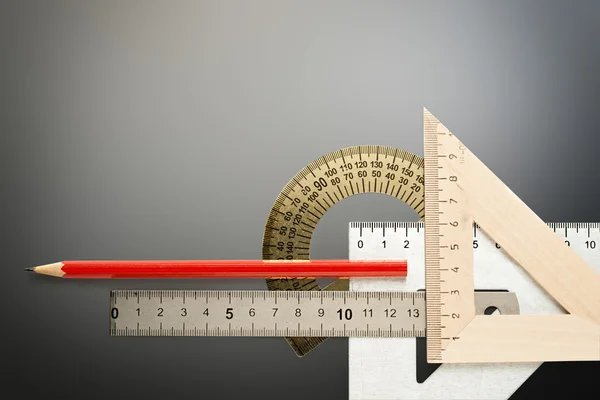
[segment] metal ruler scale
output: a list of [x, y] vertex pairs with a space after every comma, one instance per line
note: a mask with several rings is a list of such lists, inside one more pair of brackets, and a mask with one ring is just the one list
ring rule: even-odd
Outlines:
[[234, 336], [257, 337], [293, 337], [316, 336], [345, 337], [425, 337], [425, 292], [387, 292], [301, 291], [189, 290], [113, 290], [110, 296], [110, 336]]
[[[426, 337], [425, 291], [366, 291], [360, 292], [338, 291], [307, 291], [197, 290], [113, 290], [110, 296], [110, 336], [220, 336], [243, 337], [301, 337], [314, 335], [320, 337], [407, 338]], [[478, 312], [483, 315], [487, 304], [498, 304], [507, 310], [514, 309], [516, 303], [509, 293], [476, 293], [476, 300], [481, 306]]]
[[[424, 186], [423, 158], [399, 148], [374, 145], [365, 145], [343, 148], [326, 154], [311, 162], [299, 171], [284, 187], [275, 200], [266, 222], [263, 237], [262, 251], [263, 259], [309, 259], [313, 234], [321, 219], [331, 207], [349, 197], [367, 193], [386, 194], [406, 203], [422, 218], [424, 214]], [[348, 280], [337, 280], [322, 288], [315, 279], [268, 279], [266, 283], [269, 290], [303, 291], [334, 290], [348, 290]], [[326, 340], [326, 337], [295, 337], [286, 339], [297, 355], [303, 357]]]
[[[380, 279], [361, 279], [362, 288], [372, 283], [371, 290], [358, 292], [326, 291], [148, 290], [115, 290], [110, 293], [110, 335], [115, 336], [240, 336], [263, 337], [424, 337], [426, 332], [426, 308], [425, 293], [416, 291], [425, 288], [420, 284], [424, 253], [424, 222], [351, 222], [349, 233], [350, 258], [355, 254], [370, 254], [369, 258], [390, 259], [400, 257], [409, 261], [408, 278], [388, 280], [402, 282], [400, 289], [392, 291], [380, 291]], [[600, 264], [600, 223], [546, 223], [549, 227], [590, 264]], [[510, 263], [500, 247], [474, 225], [472, 231], [472, 248], [481, 268], [499, 268]], [[528, 307], [539, 303], [532, 300], [539, 293], [529, 288], [517, 294], [525, 300], [522, 305], [523, 311], [533, 313], [548, 311]], [[500, 282], [496, 287], [480, 285], [475, 289], [505, 289]]]
[[[399, 248], [409, 250], [415, 247], [424, 252], [425, 228], [424, 222], [350, 222], [349, 235], [349, 247], [353, 246], [362, 251], [371, 251], [377, 254], [376, 259], [391, 259], [390, 255], [395, 254]], [[546, 225], [551, 229], [571, 247], [587, 262], [591, 264], [597, 263], [600, 256], [600, 223], [594, 222], [547, 222]], [[504, 254], [501, 246], [486, 235], [477, 224], [472, 224], [472, 247], [474, 254], [481, 253], [485, 257], [489, 257], [494, 253]]]
[[[392, 259], [406, 259], [408, 264], [408, 274], [406, 279], [350, 279], [350, 290], [369, 291], [391, 290], [402, 291], [412, 291], [426, 289], [425, 258], [425, 224], [421, 222], [351, 222], [349, 230], [349, 255], [352, 260], [365, 259], [373, 260]], [[565, 311], [505, 252], [503, 248], [486, 234], [478, 225], [474, 224], [470, 233], [471, 240], [469, 244], [474, 260], [474, 288], [480, 290], [509, 290], [517, 294], [522, 314], [561, 314]], [[549, 222], [545, 224], [580, 257], [600, 273], [600, 223], [573, 223]], [[565, 266], [565, 273], [568, 273], [568, 266]], [[428, 292], [427, 306], [430, 300]]]
[[[349, 338], [349, 392], [352, 399], [428, 399], [461, 400], [469, 398], [476, 399], [508, 399], [536, 370], [541, 363], [457, 364], [436, 364], [435, 372], [424, 366], [426, 342], [422, 339], [410, 340]], [[385, 278], [379, 279], [350, 278], [350, 291], [411, 291], [425, 288], [425, 247], [423, 222], [350, 222], [349, 227], [349, 258], [353, 260], [396, 259], [406, 259], [409, 267], [406, 279]], [[474, 289], [508, 290], [518, 302], [516, 312], [506, 312], [502, 307], [489, 316], [516, 314], [561, 314], [565, 311], [492, 239], [475, 224], [471, 233], [474, 264]], [[600, 274], [600, 223], [569, 223], [549, 222], [547, 226]], [[482, 314], [478, 306], [477, 315]]]
[[[421, 222], [351, 222], [349, 232], [349, 255], [352, 260], [363, 259], [406, 259], [408, 264], [408, 274], [406, 279], [350, 279], [350, 290], [371, 291], [389, 290], [404, 291], [422, 290], [426, 288], [425, 247], [425, 224]], [[473, 254], [474, 276], [474, 289], [497, 290], [509, 290], [517, 294], [522, 314], [561, 314], [565, 311], [507, 253], [477, 225], [473, 224], [470, 234], [469, 247]], [[600, 273], [600, 223], [575, 223], [547, 222], [547, 226], [580, 257]], [[427, 306], [429, 306], [430, 294], [427, 294]], [[565, 266], [565, 273], [568, 273], [568, 266]]]

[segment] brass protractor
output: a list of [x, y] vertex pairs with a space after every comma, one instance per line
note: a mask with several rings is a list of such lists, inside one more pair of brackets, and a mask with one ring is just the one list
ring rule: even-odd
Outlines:
[[[423, 158], [398, 148], [374, 145], [364, 145], [344, 148], [325, 155], [313, 161], [297, 173], [282, 190], [275, 201], [267, 220], [263, 236], [262, 258], [266, 260], [275, 259], [287, 260], [300, 259], [309, 259], [311, 239], [318, 223], [328, 209], [348, 197], [363, 193], [381, 193], [395, 197], [409, 205], [423, 219], [425, 210], [424, 197], [424, 162]], [[267, 279], [268, 290], [322, 290], [316, 279]], [[302, 357], [327, 339], [322, 337], [301, 338], [285, 338], [298, 356]], [[348, 290], [348, 280], [339, 279], [327, 286], [324, 290]]]

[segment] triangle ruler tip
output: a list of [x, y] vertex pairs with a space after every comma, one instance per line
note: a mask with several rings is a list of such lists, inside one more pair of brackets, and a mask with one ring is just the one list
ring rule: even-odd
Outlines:
[[[427, 357], [430, 363], [589, 361], [600, 361], [600, 276], [559, 237], [488, 168], [432, 115], [425, 113], [425, 201], [427, 208], [425, 215], [425, 244], [427, 307]], [[537, 284], [569, 314], [502, 316], [497, 317], [474, 315], [474, 283], [472, 233], [473, 221], [490, 236]]]
[[437, 117], [429, 110], [425, 107], [423, 109], [423, 113], [424, 119], [428, 120], [434, 123], [441, 123]]

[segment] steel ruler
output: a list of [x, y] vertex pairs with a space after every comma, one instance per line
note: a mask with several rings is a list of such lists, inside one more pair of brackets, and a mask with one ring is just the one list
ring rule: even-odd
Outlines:
[[[114, 336], [235, 336], [276, 337], [424, 337], [426, 333], [426, 296], [416, 288], [410, 286], [411, 290], [389, 291], [374, 290], [357, 292], [337, 291], [302, 291], [170, 290], [114, 290], [110, 296], [110, 334]], [[424, 222], [351, 222], [349, 229], [349, 241], [350, 253], [374, 254], [375, 258], [388, 259], [400, 257], [408, 260], [408, 280], [417, 281], [419, 277], [413, 275], [423, 271], [410, 268], [417, 263], [423, 264], [424, 234]], [[600, 239], [600, 223], [546, 223], [551, 229], [590, 263], [597, 264]], [[506, 257], [500, 247], [474, 224], [472, 232], [472, 247], [484, 264], [486, 259], [498, 267], [502, 264], [498, 260]], [[514, 293], [496, 293], [496, 297], [479, 292], [475, 302], [482, 305], [477, 313], [484, 314], [487, 308], [507, 308], [514, 311], [518, 304]], [[481, 287], [490, 290], [503, 290], [503, 287]]]
[[[415, 154], [396, 147], [373, 145], [363, 145], [344, 148], [325, 154], [309, 163], [298, 171], [287, 183], [274, 201], [264, 227], [262, 247], [262, 258], [266, 260], [275, 259], [309, 259], [313, 234], [320, 221], [331, 207], [349, 197], [369, 193], [385, 194], [405, 203], [421, 218], [425, 216], [424, 193], [424, 160]], [[316, 280], [295, 278], [286, 280], [270, 279], [266, 281], [268, 290], [316, 291], [323, 290], [348, 290], [348, 280], [337, 280], [322, 289]], [[305, 337], [286, 337], [286, 341], [300, 358], [306, 355], [325, 341], [326, 337], [309, 336]]]
[[[446, 400], [483, 399], [507, 399], [536, 371], [541, 363], [479, 364], [428, 364], [426, 360], [426, 346], [429, 339], [422, 338], [401, 340], [389, 339], [373, 340], [358, 338], [349, 338], [349, 396], [353, 399], [442, 399]], [[406, 279], [385, 278], [379, 279], [350, 278], [350, 291], [412, 291], [426, 288], [424, 222], [350, 222], [349, 227], [349, 258], [353, 260], [366, 259], [406, 259], [409, 267]], [[493, 303], [492, 309], [488, 310], [491, 318], [508, 314], [531, 315], [561, 314], [565, 311], [491, 238], [479, 226], [473, 225], [470, 247], [473, 253], [474, 289], [507, 290], [515, 296], [513, 300], [517, 302], [517, 308], [496, 310], [498, 303]], [[546, 225], [600, 274], [600, 223], [568, 223], [550, 222]], [[565, 265], [565, 274], [570, 268]]]
[[[349, 242], [350, 250], [354, 247], [364, 252], [368, 250], [376, 253], [376, 258], [383, 259], [395, 258], [399, 254], [407, 255], [411, 249], [415, 248], [424, 252], [425, 229], [424, 222], [351, 222], [349, 232]], [[589, 263], [597, 262], [600, 251], [600, 223], [584, 222], [547, 222], [546, 225], [569, 246], [573, 248], [576, 252]], [[472, 235], [472, 241], [470, 245], [475, 253], [479, 253], [483, 257], [493, 260], [494, 254], [504, 254], [501, 246], [486, 235], [477, 224], [473, 224], [471, 229]], [[407, 253], [400, 253], [396, 251], [405, 249]]]
[[[312, 336], [349, 337], [426, 337], [426, 300], [424, 291], [369, 291], [359, 292], [337, 291], [319, 291], [201, 290], [113, 290], [110, 296], [110, 336], [233, 336], [256, 337], [295, 337]], [[490, 306], [502, 308], [513, 313], [518, 307], [514, 293], [492, 292], [476, 292], [475, 299], [479, 305], [478, 312], [483, 315]]]
[[249, 336], [286, 337], [309, 336], [354, 337], [425, 337], [425, 292], [388, 292], [306, 291], [250, 291], [200, 290], [196, 291], [182, 290], [115, 290], [110, 293], [110, 334], [116, 336]]

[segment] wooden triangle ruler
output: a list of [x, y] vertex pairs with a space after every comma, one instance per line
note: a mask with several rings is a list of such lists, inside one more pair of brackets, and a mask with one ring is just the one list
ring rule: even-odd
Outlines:
[[[427, 358], [430, 363], [543, 362], [550, 361], [600, 361], [600, 276], [557, 235], [434, 116], [424, 108], [425, 210], [425, 252], [427, 307]], [[493, 239], [551, 296], [564, 308], [567, 314], [545, 315], [475, 315], [474, 297], [472, 231], [474, 222]]]

